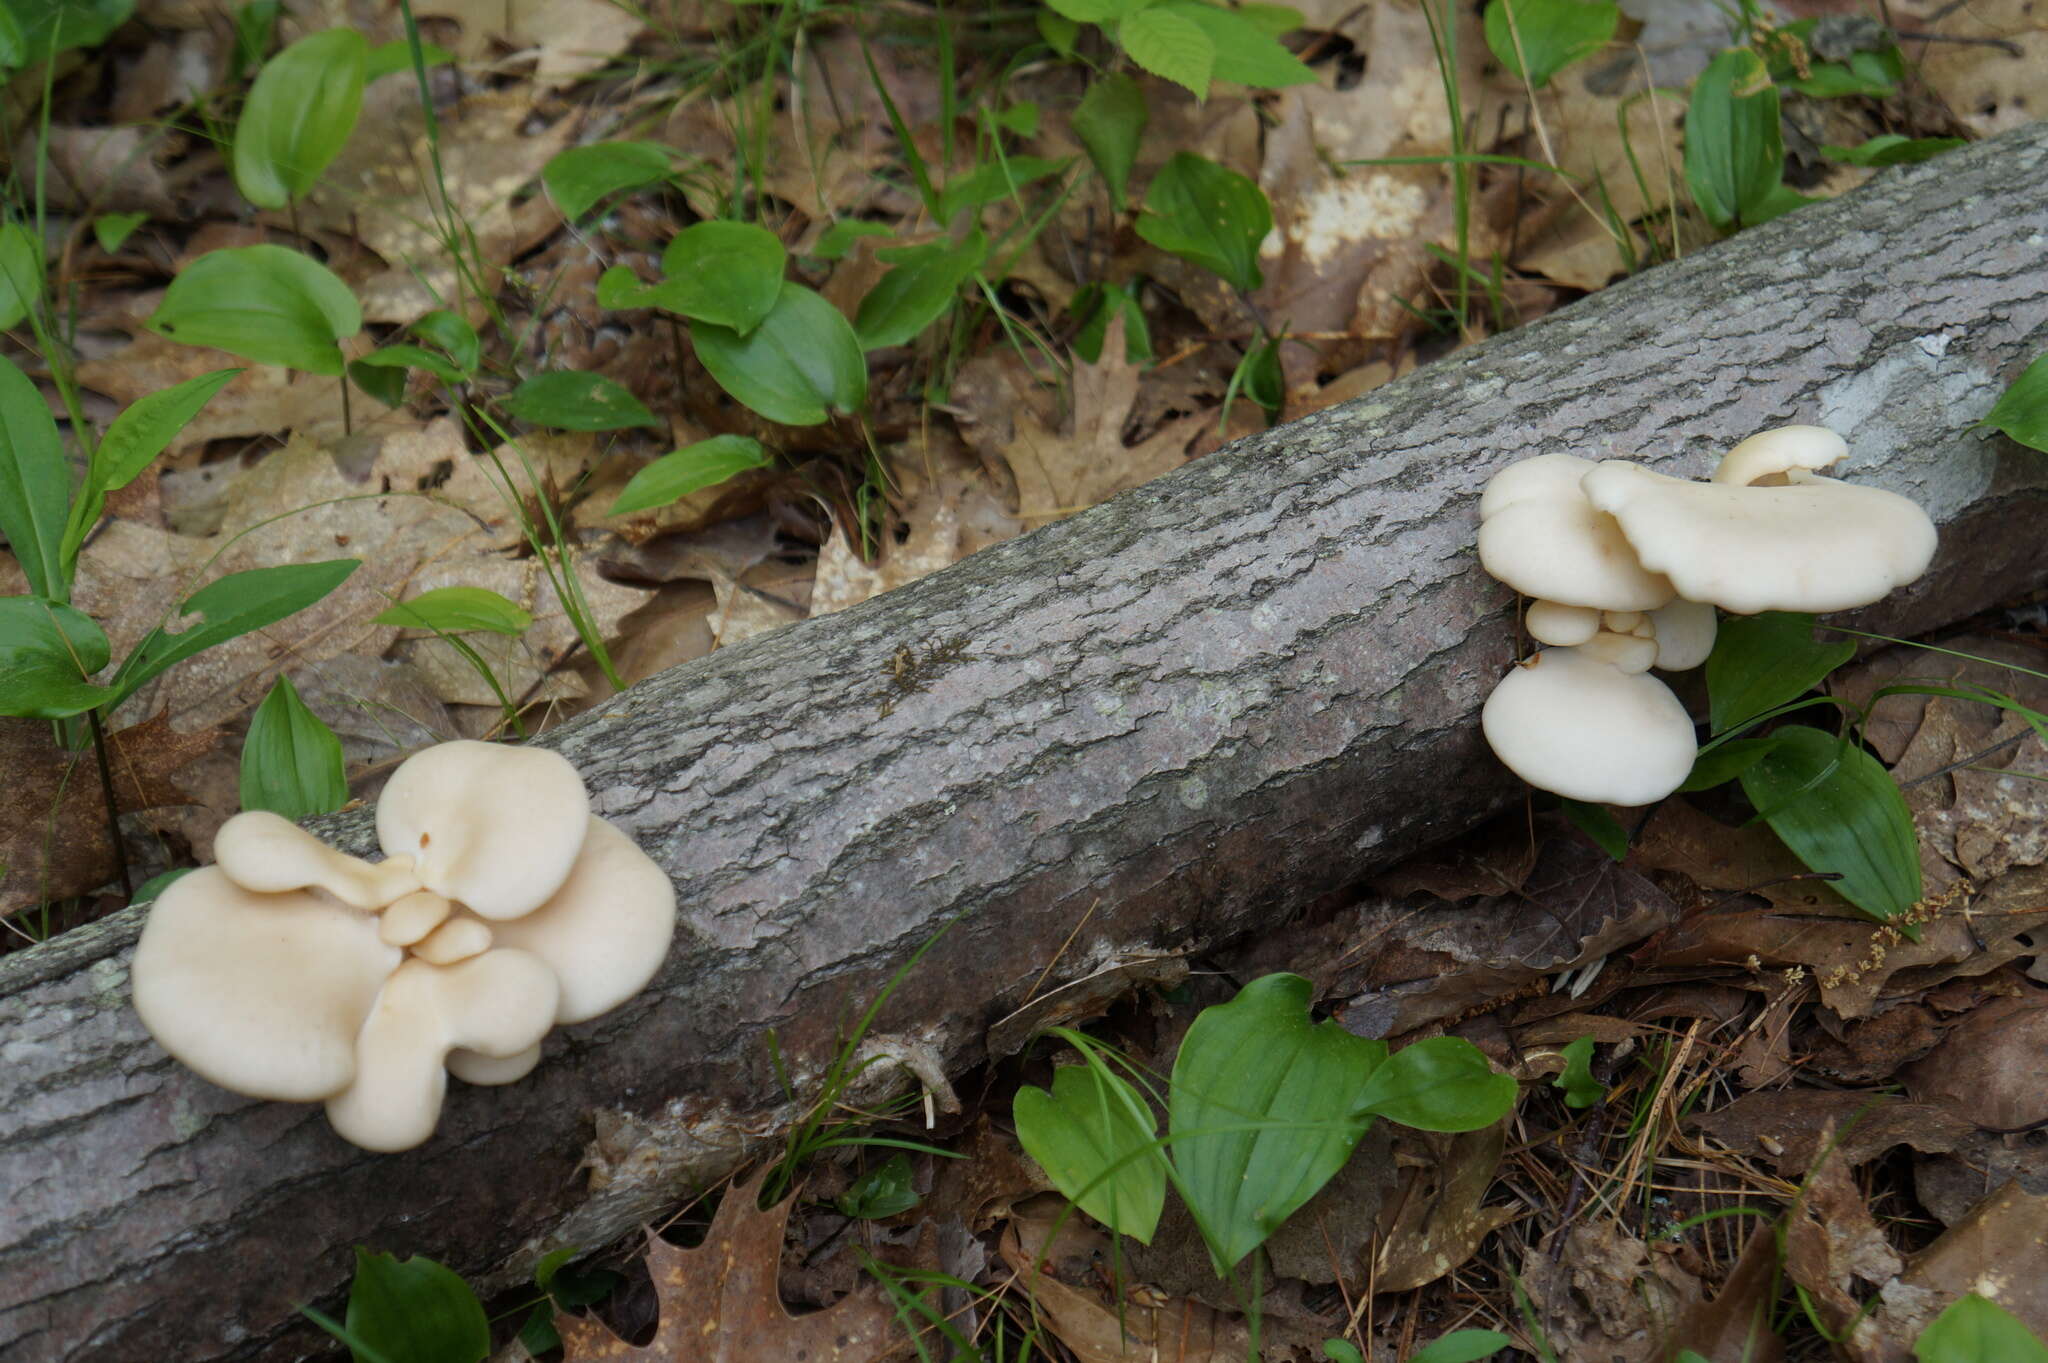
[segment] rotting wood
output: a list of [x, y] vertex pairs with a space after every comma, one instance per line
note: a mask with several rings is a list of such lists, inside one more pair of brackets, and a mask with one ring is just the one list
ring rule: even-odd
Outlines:
[[[770, 1026], [799, 1079], [816, 1076], [843, 1028], [919, 945], [961, 916], [899, 990], [880, 1022], [894, 1049], [955, 1073], [983, 1056], [985, 1029], [1041, 989], [1138, 958], [1221, 945], [1498, 808], [1516, 789], [1480, 743], [1475, 710], [1511, 652], [1509, 602], [1471, 555], [1478, 491], [1503, 463], [1543, 451], [1643, 453], [1668, 470], [1701, 473], [1719, 448], [1763, 426], [1815, 420], [1844, 431], [1858, 455], [1850, 476], [1914, 495], [1946, 532], [1935, 570], [1863, 623], [1909, 634], [2020, 594], [2048, 578], [2038, 539], [2048, 461], [1970, 427], [2048, 335], [2048, 123], [1872, 182], [1870, 186], [1614, 288], [1343, 407], [1254, 438], [1129, 494], [866, 605], [762, 637], [653, 679], [547, 738], [585, 771], [600, 811], [636, 837], [676, 878], [686, 926], [654, 990], [610, 1017], [556, 1034], [537, 1073], [506, 1089], [454, 1088], [436, 1140], [404, 1156], [367, 1156], [332, 1137], [318, 1109], [246, 1101], [201, 1083], [151, 1044], [127, 1005], [126, 960], [139, 920], [127, 912], [0, 964], [0, 1361], [26, 1363], [291, 1359], [324, 1347], [293, 1310], [307, 1300], [333, 1309], [358, 1245], [434, 1256], [484, 1281], [511, 1282], [546, 1244], [607, 1240], [766, 1145], [790, 1119], [769, 1056]], [[956, 644], [954, 661], [906, 695], [889, 674], [900, 649]], [[326, 820], [326, 832], [362, 847], [369, 822], [361, 813]]]

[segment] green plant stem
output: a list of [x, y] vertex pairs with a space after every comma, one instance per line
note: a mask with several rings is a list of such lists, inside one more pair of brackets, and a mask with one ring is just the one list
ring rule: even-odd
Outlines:
[[97, 767], [106, 805], [108, 833], [116, 861], [124, 898], [132, 899], [134, 890], [124, 844], [118, 824], [119, 813], [107, 750], [107, 742], [99, 711], [95, 709], [86, 712], [93, 740]]

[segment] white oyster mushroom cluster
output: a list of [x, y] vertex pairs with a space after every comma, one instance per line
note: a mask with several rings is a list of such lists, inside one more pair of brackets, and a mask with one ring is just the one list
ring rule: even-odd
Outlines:
[[1636, 807], [1663, 799], [1687, 779], [1697, 751], [1693, 722], [1672, 691], [1648, 670], [1681, 671], [1704, 663], [1715, 641], [1717, 608], [1741, 615], [1773, 610], [1819, 613], [1868, 605], [1924, 573], [1936, 548], [1936, 528], [1918, 505], [1893, 493], [1837, 481], [1818, 472], [1848, 455], [1843, 438], [1820, 426], [1791, 426], [1754, 435], [1727, 452], [1708, 483], [1669, 477], [1625, 460], [1591, 461], [1563, 454], [1537, 456], [1507, 467], [1488, 484], [1480, 505], [1479, 557], [1488, 573], [1529, 598], [1526, 628], [1545, 647], [1502, 679], [1482, 710], [1484, 735], [1499, 758], [1530, 785], [1581, 801]]
[[398, 766], [378, 802], [376, 827], [386, 861], [372, 863], [337, 851], [281, 816], [252, 810], [230, 818], [216, 838], [216, 864], [187, 874], [166, 889], [149, 914], [132, 966], [133, 998], [142, 1020], [165, 1050], [213, 1083], [272, 1101], [324, 1102], [335, 1132], [364, 1149], [397, 1152], [425, 1142], [437, 1126], [449, 1072], [473, 1084], [508, 1084], [532, 1070], [550, 1028], [599, 1016], [642, 990], [665, 959], [675, 924], [675, 896], [667, 875], [630, 838], [590, 812], [587, 790], [572, 764], [554, 752], [459, 740], [425, 749]]

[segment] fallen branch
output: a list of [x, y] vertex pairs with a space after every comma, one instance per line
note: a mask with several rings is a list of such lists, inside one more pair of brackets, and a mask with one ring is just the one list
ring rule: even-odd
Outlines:
[[[895, 994], [876, 1028], [884, 1052], [932, 1084], [984, 1057], [989, 1029], [1027, 998], [1131, 957], [1154, 961], [1230, 942], [1518, 797], [1479, 739], [1475, 711], [1512, 650], [1511, 604], [1471, 555], [1478, 490], [1504, 462], [1543, 451], [1631, 452], [1694, 475], [1732, 440], [1767, 425], [1818, 420], [1850, 436], [1856, 477], [1915, 496], [1945, 529], [1935, 570], [1859, 622], [1894, 633], [1925, 631], [2048, 581], [2037, 529], [2048, 489], [2044, 459], [1969, 427], [2048, 336], [2048, 124], [1916, 167], [1641, 277], [1319, 417], [1263, 434], [1125, 496], [854, 610], [771, 634], [655, 678], [546, 738], [583, 769], [601, 812], [637, 838], [675, 877], [686, 925], [655, 989], [609, 1018], [555, 1035], [537, 1073], [506, 1089], [454, 1088], [437, 1139], [408, 1155], [371, 1157], [332, 1137], [319, 1110], [243, 1100], [201, 1082], [154, 1047], [127, 1006], [126, 961], [140, 918], [127, 912], [0, 963], [0, 1360], [29, 1363], [295, 1358], [317, 1346], [294, 1306], [336, 1301], [357, 1244], [432, 1255], [489, 1281], [510, 1281], [548, 1244], [605, 1241], [774, 1140], [795, 1116], [769, 1057], [772, 1028], [803, 1094], [863, 1007], [916, 948], [954, 924]], [[363, 850], [366, 818], [328, 819], [325, 835]]]

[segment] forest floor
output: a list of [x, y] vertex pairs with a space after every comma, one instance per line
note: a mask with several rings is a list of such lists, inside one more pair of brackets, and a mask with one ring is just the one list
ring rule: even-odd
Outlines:
[[[48, 327], [8, 348], [62, 419], [102, 425], [137, 400], [244, 360], [152, 330], [178, 273], [219, 249], [288, 244], [344, 280], [362, 315], [335, 338], [354, 361], [397, 342], [444, 349], [326, 376], [261, 362], [230, 381], [108, 506], [78, 555], [73, 598], [124, 655], [209, 576], [348, 554], [363, 565], [318, 604], [172, 668], [138, 694], [114, 740], [135, 879], [206, 859], [213, 833], [244, 801], [243, 734], [280, 675], [337, 737], [357, 796], [423, 742], [545, 730], [639, 679], [788, 623], [843, 609], [1208, 454], [1236, 436], [1337, 404], [1767, 215], [2048, 111], [2048, 13], [2023, 0], [1867, 6], [1806, 0], [1740, 16], [1709, 2], [1585, 4], [1609, 29], [1577, 40], [1556, 8], [1527, 0], [1523, 53], [1561, 53], [1545, 82], [1511, 75], [1480, 7], [1336, 0], [1235, 9], [1197, 75], [1108, 4], [998, 5], [421, 0], [417, 72], [399, 11], [376, 0], [211, 6], [183, 0], [72, 0], [102, 30], [8, 89], [16, 220], [42, 228]], [[1997, 775], [2048, 769], [2040, 739], [1963, 700], [1892, 697], [1869, 738], [1906, 787], [1932, 897], [1921, 941], [1854, 918], [1764, 831], [1709, 803], [1666, 805], [1616, 866], [1556, 815], [1515, 815], [1356, 891], [1399, 921], [1431, 902], [1472, 924], [1361, 963], [1310, 920], [1246, 954], [1133, 989], [1092, 1032], [1163, 1077], [1196, 1010], [1265, 970], [1407, 992], [1402, 1033], [1464, 1035], [1526, 1085], [1506, 1121], [1456, 1137], [1374, 1127], [1342, 1174], [1226, 1282], [1173, 1205], [1152, 1245], [1115, 1240], [1066, 1205], [1014, 1137], [1012, 1098], [1074, 1055], [1047, 1043], [974, 1079], [958, 1115], [880, 1114], [873, 1132], [947, 1148], [958, 1160], [855, 1144], [807, 1163], [797, 1214], [720, 1222], [780, 1266], [781, 1298], [801, 1308], [875, 1290], [873, 1265], [942, 1318], [915, 1347], [929, 1357], [1215, 1360], [1417, 1357], [1454, 1329], [1499, 1330], [1519, 1358], [1906, 1359], [1929, 1300], [2014, 1265], [2001, 1304], [2048, 1333], [2048, 1132], [2039, 1065], [2048, 1048], [2048, 956], [2037, 957], [2048, 787]], [[2, 720], [0, 778], [34, 817], [0, 826], [0, 952], [119, 908], [98, 785], [39, 721]], [[353, 130], [307, 190], [260, 212], [239, 194], [230, 151], [255, 71], [292, 39], [337, 27], [365, 33], [372, 53]], [[766, 229], [801, 284], [854, 326], [852, 359], [792, 330], [779, 357], [716, 339], [717, 321], [638, 286], [717, 276], [719, 258], [670, 248], [691, 225], [721, 219]], [[1746, 110], [1769, 91], [1767, 183], [1729, 222], [1698, 148], [1733, 125], [1694, 84], [1733, 45], [1766, 75], [1721, 92]], [[594, 1247], [577, 1280], [621, 1333], [642, 1340], [717, 1294], [694, 1270], [657, 1290], [631, 1246]], [[445, 587], [487, 588], [529, 622], [460, 636], [380, 620], [393, 604]], [[2038, 666], [2043, 620], [2017, 602], [1944, 646]], [[1835, 694], [1867, 696], [1905, 664], [1883, 653], [1835, 673]], [[717, 1308], [726, 1329], [768, 1329], [781, 1308], [761, 1295]], [[26, 590], [21, 569], [0, 553], [0, 593]], [[666, 1233], [693, 1241], [706, 1218], [686, 1211]], [[675, 451], [664, 488], [634, 478]]]

